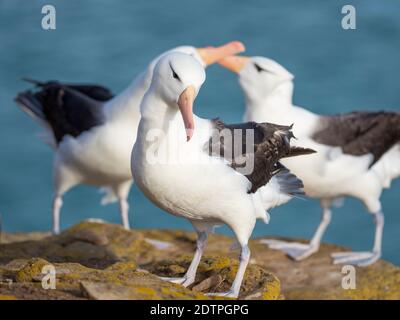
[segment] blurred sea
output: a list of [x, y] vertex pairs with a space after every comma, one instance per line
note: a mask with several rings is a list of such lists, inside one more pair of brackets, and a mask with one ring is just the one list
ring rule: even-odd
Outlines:
[[[247, 55], [264, 55], [277, 60], [295, 74], [295, 103], [318, 113], [331, 114], [359, 109], [368, 110], [385, 109], [400, 110], [399, 80], [400, 64], [400, 2], [396, 0], [354, 0], [350, 2], [357, 8], [357, 29], [345, 31], [341, 27], [341, 8], [347, 1], [309, 1], [282, 0], [234, 2], [226, 0], [146, 1], [54, 0], [48, 1], [0, 0], [0, 212], [3, 218], [3, 228], [7, 231], [49, 230], [51, 223], [52, 173], [52, 151], [36, 137], [39, 127], [16, 107], [12, 97], [29, 86], [19, 79], [26, 76], [44, 80], [53, 79], [75, 82], [95, 82], [108, 86], [116, 93], [125, 88], [153, 57], [170, 48], [184, 44], [199, 46], [215, 45], [232, 40], [242, 40], [247, 46]], [[220, 117], [227, 121], [236, 122], [242, 119], [244, 101], [234, 75], [216, 65], [207, 69], [207, 80], [198, 98], [195, 110], [198, 115], [205, 117]], [[356, 250], [368, 250], [372, 247], [374, 227], [372, 219], [359, 202], [349, 199], [341, 209], [335, 209], [332, 223], [323, 241], [351, 247]], [[311, 236], [321, 218], [318, 201], [310, 200], [292, 200], [289, 204], [272, 211], [272, 218], [269, 225], [257, 224], [254, 236], [273, 235], [306, 238]], [[85, 218], [94, 217], [120, 223], [117, 205], [103, 207], [99, 204], [100, 196], [95, 188], [83, 186], [66, 193], [61, 219], [63, 229]], [[134, 228], [173, 228], [192, 229], [188, 222], [165, 213], [154, 206], [134, 187], [130, 195], [131, 213]], [[382, 198], [386, 220], [383, 249], [385, 259], [400, 265], [400, 214], [399, 209], [400, 181], [396, 181], [391, 190], [386, 190]], [[54, 32], [41, 30], [41, 9], [44, 4], [54, 4], [57, 10], [57, 28]], [[220, 232], [229, 232], [225, 227]]]

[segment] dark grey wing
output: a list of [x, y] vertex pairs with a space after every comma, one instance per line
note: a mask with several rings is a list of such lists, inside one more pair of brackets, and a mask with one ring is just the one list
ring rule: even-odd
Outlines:
[[94, 127], [104, 123], [102, 103], [91, 98], [74, 89], [57, 84], [58, 85], [49, 85], [36, 92], [26, 91], [21, 93], [15, 98], [16, 102], [29, 112], [49, 124], [52, 129], [58, 144], [66, 134], [76, 137], [82, 133]]
[[[243, 174], [248, 178], [252, 185], [250, 192], [255, 192], [261, 187], [268, 183], [270, 179], [285, 168], [279, 162], [280, 159], [287, 157], [314, 153], [314, 150], [297, 147], [292, 149], [290, 145], [290, 139], [294, 137], [290, 127], [277, 125], [269, 123], [259, 123], [251, 122], [238, 124], [228, 125], [217, 119], [213, 121], [214, 127], [214, 132], [207, 145], [209, 154], [214, 156], [223, 157], [233, 169]], [[252, 169], [247, 172], [248, 167]]]
[[41, 82], [39, 81], [27, 78], [24, 78], [25, 81], [35, 84], [38, 87], [45, 89], [53, 86], [57, 86], [68, 87], [74, 90], [78, 91], [87, 96], [95, 100], [104, 102], [109, 100], [114, 97], [113, 93], [106, 87], [95, 84], [79, 84], [63, 83], [56, 81]]
[[82, 94], [86, 95], [91, 98], [98, 101], [104, 102], [112, 99], [114, 96], [111, 91], [107, 88], [102, 86], [96, 85], [86, 84], [82, 85], [74, 84], [67, 84], [67, 86], [82, 93]]
[[356, 156], [360, 156], [368, 154], [372, 154], [374, 158], [370, 166], [371, 167], [393, 146], [400, 141], [400, 113], [380, 111], [381, 112], [355, 112], [333, 116], [326, 116], [321, 118], [319, 126], [312, 138], [317, 142], [323, 144], [336, 147], [341, 147], [343, 153]]

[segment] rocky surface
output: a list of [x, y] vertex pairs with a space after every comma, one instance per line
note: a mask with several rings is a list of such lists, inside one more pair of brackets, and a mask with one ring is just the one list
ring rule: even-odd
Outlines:
[[[236, 273], [238, 262], [238, 252], [230, 250], [232, 246], [232, 238], [220, 235], [212, 235], [199, 268], [196, 282], [188, 288], [161, 280], [157, 276], [177, 277], [184, 274], [191, 260], [196, 241], [195, 234], [181, 231], [153, 230], [127, 231], [117, 225], [89, 222], [83, 222], [65, 231], [60, 236], [54, 236], [44, 233], [3, 234], [0, 246], [0, 299], [210, 299], [205, 293], [225, 291], [229, 288]], [[242, 287], [240, 298], [247, 299], [400, 299], [400, 268], [383, 261], [366, 268], [356, 268], [356, 290], [344, 290], [341, 285], [343, 277], [341, 266], [332, 265], [329, 253], [345, 250], [332, 245], [323, 245], [319, 253], [302, 262], [294, 262], [278, 251], [270, 250], [257, 239], [250, 242], [252, 257]], [[54, 266], [56, 274], [56, 289], [43, 289], [42, 284], [46, 275], [42, 273], [43, 267], [49, 265]]]

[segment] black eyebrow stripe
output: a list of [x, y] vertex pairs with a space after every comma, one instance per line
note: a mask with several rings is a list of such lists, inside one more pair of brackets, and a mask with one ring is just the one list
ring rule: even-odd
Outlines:
[[171, 62], [169, 62], [169, 65], [173, 73], [177, 76], [179, 81], [181, 81], [179, 75], [176, 73], [171, 64]]
[[257, 70], [258, 71], [263, 71], [273, 74], [277, 74], [271, 71], [261, 67], [261, 66], [256, 63], [253, 63]]

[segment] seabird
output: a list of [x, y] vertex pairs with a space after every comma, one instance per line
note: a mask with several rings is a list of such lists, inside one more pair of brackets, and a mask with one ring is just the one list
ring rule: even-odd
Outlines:
[[[20, 93], [15, 99], [18, 105], [29, 115], [40, 123], [45, 130], [43, 137], [45, 141], [52, 146], [55, 152], [54, 167], [53, 233], [58, 234], [60, 230], [60, 214], [63, 194], [76, 185], [85, 184], [101, 187], [107, 193], [102, 200], [102, 205], [118, 201], [123, 225], [127, 229], [129, 229], [128, 211], [129, 207], [127, 199], [133, 181], [130, 166], [131, 151], [136, 138], [136, 133], [140, 117], [140, 103], [144, 94], [149, 86], [154, 66], [162, 55], [152, 61], [145, 71], [140, 74], [123, 92], [115, 96], [106, 88], [96, 85], [62, 83], [57, 81], [42, 82], [31, 80], [36, 86], [36, 90], [30, 90]], [[169, 51], [183, 52], [191, 55], [200, 62], [203, 67], [213, 63], [227, 55], [241, 52], [245, 49], [242, 43], [234, 41], [219, 47], [196, 48], [191, 46], [181, 46]]]
[[387, 111], [369, 112], [354, 112], [330, 116], [319, 115], [297, 106], [293, 105], [293, 75], [275, 61], [262, 57], [228, 57], [222, 60], [222, 65], [238, 74], [239, 82], [245, 97], [246, 106], [245, 119], [249, 121], [266, 121], [282, 123], [295, 123], [297, 143], [316, 150], [317, 154], [294, 162], [289, 159], [282, 162], [304, 182], [306, 195], [319, 199], [323, 210], [321, 222], [309, 244], [305, 244], [272, 240], [264, 241], [272, 248], [281, 250], [296, 260], [301, 260], [318, 251], [322, 237], [331, 220], [331, 205], [340, 203], [343, 197], [350, 196], [361, 200], [369, 212], [373, 215], [376, 227], [374, 246], [371, 252], [356, 252], [334, 253], [332, 257], [335, 264], [352, 264], [360, 266], [367, 266], [377, 261], [381, 256], [382, 237], [384, 220], [380, 198], [383, 188], [389, 188], [392, 180], [400, 176], [400, 113]]
[[294, 196], [303, 194], [301, 181], [278, 162], [281, 158], [313, 153], [313, 150], [290, 146], [290, 141], [293, 136], [291, 127], [264, 123], [246, 123], [235, 125], [226, 125], [219, 119], [210, 120], [199, 118], [193, 114], [193, 103], [205, 79], [204, 69], [193, 57], [182, 53], [170, 53], [162, 58], [156, 65], [151, 84], [141, 103], [141, 118], [131, 161], [133, 176], [136, 184], [153, 203], [162, 209], [174, 215], [188, 219], [192, 224], [198, 235], [197, 248], [189, 268], [182, 278], [163, 278], [187, 286], [194, 282], [197, 268], [206, 244], [207, 236], [216, 225], [225, 224], [232, 229], [241, 248], [240, 262], [236, 276], [229, 292], [212, 294], [233, 297], [238, 297], [241, 284], [250, 256], [248, 242], [257, 218], [267, 223], [270, 219], [267, 210], [287, 202]]

